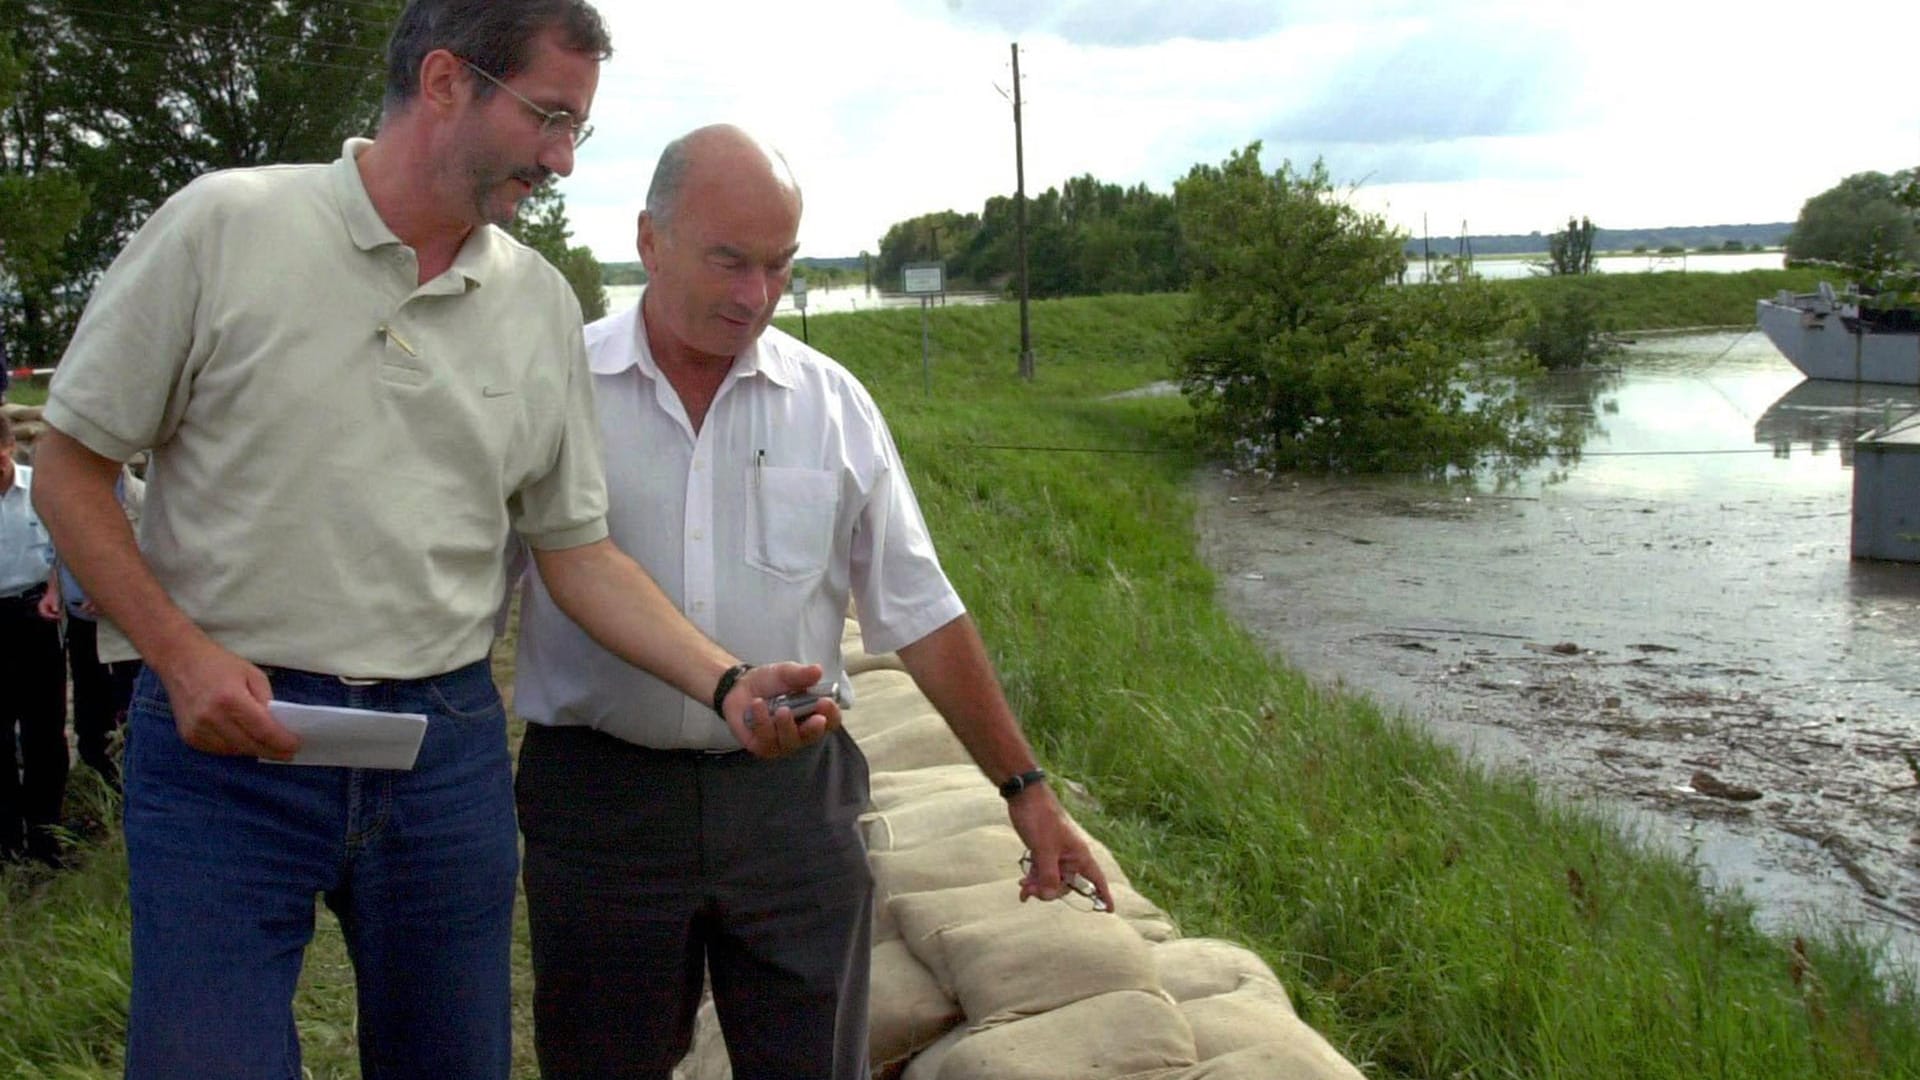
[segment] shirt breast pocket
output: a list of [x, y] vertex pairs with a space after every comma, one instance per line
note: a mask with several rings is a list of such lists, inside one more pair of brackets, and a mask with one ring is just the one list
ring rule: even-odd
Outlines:
[[750, 465], [746, 469], [748, 500], [746, 559], [750, 566], [786, 581], [800, 582], [817, 576], [825, 571], [832, 552], [839, 497], [838, 475], [833, 472], [815, 469]]

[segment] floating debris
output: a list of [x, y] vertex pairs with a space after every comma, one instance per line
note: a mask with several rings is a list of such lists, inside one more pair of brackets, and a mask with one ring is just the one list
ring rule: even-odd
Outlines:
[[1689, 781], [1693, 790], [1702, 795], [1734, 801], [1753, 801], [1764, 797], [1759, 790], [1727, 783], [1706, 770], [1696, 770]]

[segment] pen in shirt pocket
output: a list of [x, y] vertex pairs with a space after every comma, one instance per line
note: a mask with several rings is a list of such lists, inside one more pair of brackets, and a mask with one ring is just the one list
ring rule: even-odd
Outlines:
[[754, 482], [757, 488], [760, 484], [765, 463], [766, 453], [764, 449], [756, 450]]

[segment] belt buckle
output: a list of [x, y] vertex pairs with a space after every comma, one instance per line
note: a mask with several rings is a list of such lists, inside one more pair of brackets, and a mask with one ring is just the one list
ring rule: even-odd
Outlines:
[[334, 677], [344, 685], [352, 687], [365, 687], [377, 685], [385, 680], [374, 678], [359, 678], [342, 675], [338, 675]]

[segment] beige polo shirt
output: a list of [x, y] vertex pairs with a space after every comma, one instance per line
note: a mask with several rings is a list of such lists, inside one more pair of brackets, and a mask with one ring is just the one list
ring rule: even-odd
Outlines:
[[[121, 254], [95, 292], [52, 382], [45, 418], [99, 454], [118, 460], [153, 451], [139, 536], [142, 553], [175, 602], [216, 640], [255, 663], [365, 677], [406, 678], [442, 673], [486, 656], [504, 581], [503, 551], [510, 526], [541, 549], [575, 546], [606, 537], [605, 489], [578, 306], [563, 278], [541, 256], [492, 227], [474, 230], [448, 271], [420, 285], [415, 254], [387, 229], [364, 190], [354, 159], [371, 143], [351, 139], [334, 164], [232, 170], [201, 177], [166, 202]], [[131, 655], [120, 635], [103, 622], [102, 658]]]

